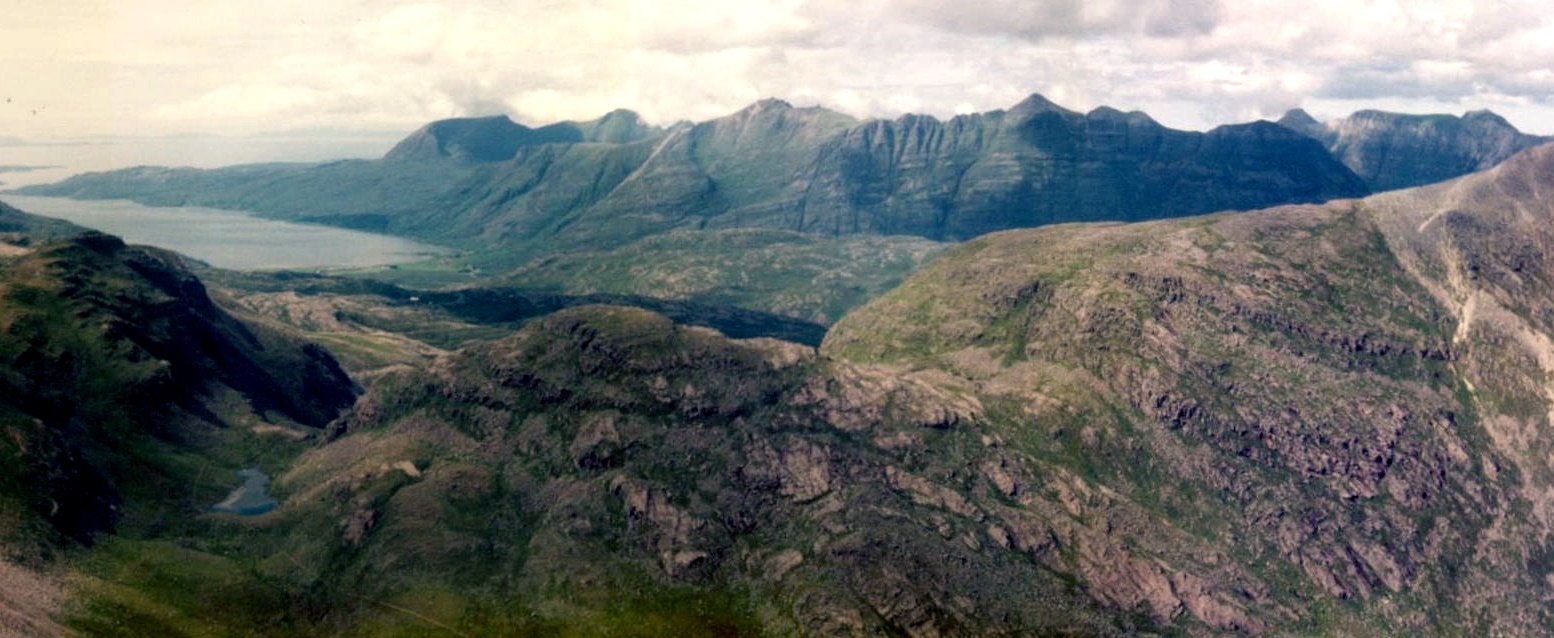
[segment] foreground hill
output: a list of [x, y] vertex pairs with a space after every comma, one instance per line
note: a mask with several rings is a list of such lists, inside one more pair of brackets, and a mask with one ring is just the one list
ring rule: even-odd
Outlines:
[[[1356, 201], [1134, 226], [1077, 226], [997, 234], [967, 244], [833, 328], [822, 352], [856, 362], [945, 371], [978, 388], [984, 407], [1004, 414], [1009, 450], [1040, 476], [1029, 502], [1064, 494], [1046, 477], [1067, 476], [1088, 495], [1064, 518], [1042, 521], [1058, 539], [1053, 562], [1085, 575], [1086, 542], [1061, 527], [1077, 524], [1129, 550], [1111, 556], [1144, 561], [1131, 586], [1161, 578], [1161, 594], [1182, 574], [1204, 578], [1269, 627], [1310, 627], [1315, 633], [1540, 635], [1550, 630], [1547, 554], [1552, 543], [1549, 374], [1553, 267], [1541, 246], [1552, 242], [1554, 147], [1544, 145], [1487, 172], [1444, 184]], [[1123, 606], [1141, 600], [1160, 617], [1181, 613], [1171, 597], [1112, 595]], [[1086, 579], [1106, 598], [1106, 569], [1093, 567]], [[1182, 600], [1190, 615], [1211, 618]], [[1135, 507], [1142, 517], [1118, 521]]]
[[124, 198], [155, 205], [200, 205], [253, 211], [276, 217], [379, 230], [528, 257], [564, 249], [609, 248], [674, 229], [770, 228], [831, 235], [878, 234], [961, 240], [994, 230], [1077, 220], [1135, 220], [1361, 195], [1365, 185], [1308, 138], [1268, 123], [1225, 126], [1205, 134], [1167, 129], [1142, 114], [1100, 109], [1081, 115], [1034, 96], [1009, 109], [942, 121], [922, 115], [865, 123], [835, 112], [765, 100], [723, 118], [665, 129], [645, 128], [630, 112], [616, 112], [596, 122], [528, 128], [499, 117], [435, 122], [412, 135], [381, 160], [308, 165], [262, 165], [210, 170], [140, 168], [79, 176], [56, 185], [27, 187], [26, 194], [94, 198]]
[[1488, 111], [1472, 111], [1461, 116], [1400, 114], [1373, 110], [1358, 111], [1345, 118], [1320, 123], [1298, 108], [1286, 113], [1279, 124], [1311, 136], [1320, 141], [1341, 161], [1363, 179], [1371, 190], [1377, 192], [1430, 184], [1490, 168], [1519, 152], [1554, 139], [1522, 133], [1500, 116]]
[[233, 486], [231, 470], [271, 460], [272, 451], [325, 424], [354, 399], [354, 387], [327, 352], [258, 326], [243, 323], [214, 305], [203, 287], [170, 252], [129, 246], [110, 236], [90, 233], [0, 262], [0, 508], [0, 569], [9, 575], [0, 586], [0, 633], [44, 631], [53, 623], [27, 614], [47, 595], [30, 571], [121, 533], [132, 536], [194, 526], [193, 518]]

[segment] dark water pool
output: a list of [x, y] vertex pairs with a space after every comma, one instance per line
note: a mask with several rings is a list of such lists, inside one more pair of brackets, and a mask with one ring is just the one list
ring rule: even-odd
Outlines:
[[229, 494], [227, 498], [211, 507], [216, 511], [232, 513], [245, 516], [259, 515], [270, 511], [278, 507], [278, 502], [268, 494], [267, 489], [270, 479], [267, 475], [255, 468], [239, 470], [236, 475], [245, 482]]

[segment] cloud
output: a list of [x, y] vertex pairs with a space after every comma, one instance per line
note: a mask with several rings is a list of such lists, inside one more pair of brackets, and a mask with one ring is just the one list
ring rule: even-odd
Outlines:
[[904, 18], [938, 29], [985, 35], [1002, 35], [1031, 40], [1054, 38], [1082, 38], [1111, 35], [1142, 35], [1150, 37], [1179, 37], [1199, 35], [1213, 31], [1223, 13], [1219, 0], [966, 0], [952, 4], [933, 0], [896, 0], [886, 11], [899, 13]]
[[[1147, 111], [1168, 125], [1202, 128], [1233, 120], [1276, 116], [1286, 108], [1362, 101], [1461, 110], [1501, 105], [1554, 133], [1554, 24], [1539, 2], [1446, 0], [1387, 1], [1343, 0], [1043, 0], [859, 0], [843, 3], [820, 0], [609, 0], [380, 2], [369, 0], [177, 3], [170, 0], [62, 0], [21, 4], [19, 19], [0, 24], [0, 40], [19, 44], [0, 53], [17, 96], [56, 105], [56, 130], [107, 128], [140, 132], [259, 131], [311, 126], [412, 128], [434, 118], [504, 112], [529, 123], [596, 117], [616, 107], [632, 108], [656, 122], [717, 117], [765, 96], [828, 106], [860, 116], [893, 117], [909, 110], [939, 115], [1008, 107], [1034, 91], [1079, 111], [1104, 105]], [[31, 124], [0, 111], [0, 134], [26, 134]]]

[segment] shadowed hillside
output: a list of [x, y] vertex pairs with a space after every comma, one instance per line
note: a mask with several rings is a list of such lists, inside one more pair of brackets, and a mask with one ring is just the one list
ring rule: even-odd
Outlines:
[[47, 587], [59, 584], [21, 567], [58, 569], [57, 561], [116, 536], [190, 530], [195, 516], [231, 488], [230, 469], [271, 461], [272, 452], [326, 424], [355, 398], [354, 386], [326, 351], [260, 327], [244, 324], [213, 304], [202, 286], [171, 252], [125, 245], [112, 236], [90, 233], [0, 262], [0, 512], [0, 571], [14, 572], [18, 589], [0, 585], [0, 627], [29, 633], [57, 626], [26, 611], [52, 608]]

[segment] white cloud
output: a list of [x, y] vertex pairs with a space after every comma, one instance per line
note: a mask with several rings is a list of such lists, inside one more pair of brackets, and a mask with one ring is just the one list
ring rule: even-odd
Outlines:
[[768, 95], [872, 117], [918, 111], [941, 115], [1008, 107], [1034, 91], [1080, 111], [1104, 104], [1149, 112], [1168, 125], [1201, 128], [1232, 120], [1274, 116], [1293, 106], [1334, 108], [1368, 101], [1408, 110], [1499, 108], [1524, 127], [1554, 133], [1554, 23], [1537, 1], [1399, 0], [1174, 0], [860, 0], [844, 3], [821, 0], [598, 0], [532, 1], [454, 0], [389, 4], [368, 0], [309, 0], [174, 2], [170, 0], [60, 0], [50, 3], [21, 3], [0, 26], [0, 61], [7, 92], [29, 105], [47, 105], [48, 118], [13, 108], [0, 111], [0, 135], [38, 136], [105, 133], [250, 132], [316, 126], [411, 129], [430, 119], [504, 111], [531, 123], [594, 117], [616, 107], [632, 108], [657, 122], [716, 117]]

